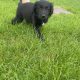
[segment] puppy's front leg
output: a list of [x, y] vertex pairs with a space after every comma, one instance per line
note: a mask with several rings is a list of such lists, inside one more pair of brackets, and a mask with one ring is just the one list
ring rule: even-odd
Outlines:
[[40, 41], [44, 41], [44, 38], [40, 31], [41, 31], [40, 28], [35, 28], [35, 29], [37, 36], [42, 40]]
[[41, 33], [41, 28], [37, 26], [33, 25], [33, 26], [38, 38], [40, 38], [43, 42], [44, 40], [44, 38], [42, 34]]
[[[33, 27], [35, 31], [35, 33], [36, 33], [38, 38], [39, 38], [43, 41], [44, 40], [43, 36], [40, 31], [40, 29], [41, 29], [39, 25], [37, 25], [37, 20], [35, 20], [34, 14], [32, 17], [32, 21]], [[42, 26], [42, 25], [41, 24], [41, 26]]]

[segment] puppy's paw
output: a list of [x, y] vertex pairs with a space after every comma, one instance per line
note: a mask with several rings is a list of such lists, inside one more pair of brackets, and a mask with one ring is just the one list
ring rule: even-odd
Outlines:
[[11, 19], [13, 20], [11, 22], [13, 26], [14, 25], [17, 23], [15, 19]]
[[41, 35], [40, 38], [41, 41], [45, 41], [45, 39], [43, 35]]
[[15, 24], [14, 20], [11, 21], [12, 25], [16, 25]]

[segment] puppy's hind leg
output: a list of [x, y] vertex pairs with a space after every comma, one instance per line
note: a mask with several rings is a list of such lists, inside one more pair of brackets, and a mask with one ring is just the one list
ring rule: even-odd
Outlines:
[[20, 23], [24, 20], [22, 19], [24, 18], [16, 16], [13, 20], [12, 18], [12, 24], [15, 25], [16, 23]]
[[16, 23], [20, 23], [24, 20], [21, 18], [20, 18], [15, 17], [12, 21], [12, 24], [15, 25]]
[[15, 25], [17, 23], [21, 23], [23, 21], [23, 17], [20, 12], [18, 8], [17, 10], [16, 16], [13, 20], [12, 18], [12, 24]]

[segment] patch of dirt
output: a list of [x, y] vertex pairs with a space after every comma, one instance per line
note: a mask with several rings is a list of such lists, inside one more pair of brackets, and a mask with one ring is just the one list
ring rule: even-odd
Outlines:
[[73, 14], [71, 12], [66, 10], [62, 8], [54, 8], [54, 12], [52, 13], [57, 14]]

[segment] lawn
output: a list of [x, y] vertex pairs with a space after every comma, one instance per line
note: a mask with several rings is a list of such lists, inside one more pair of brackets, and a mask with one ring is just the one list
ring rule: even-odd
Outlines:
[[[20, 24], [14, 25], [11, 24], [11, 20], [15, 15], [15, 13], [18, 2], [17, 0], [0, 0], [0, 80], [80, 80], [80, 0], [49, 0], [56, 6], [58, 6], [66, 9], [67, 10], [71, 11], [73, 14], [62, 14], [56, 15], [53, 14], [51, 18], [49, 20], [47, 24], [46, 23], [42, 29], [42, 33], [43, 33], [45, 37], [45, 41], [43, 42], [42, 42], [35, 36], [34, 31], [31, 24], [27, 24], [24, 22]], [[32, 0], [33, 2], [35, 1], [33, 0]]]

